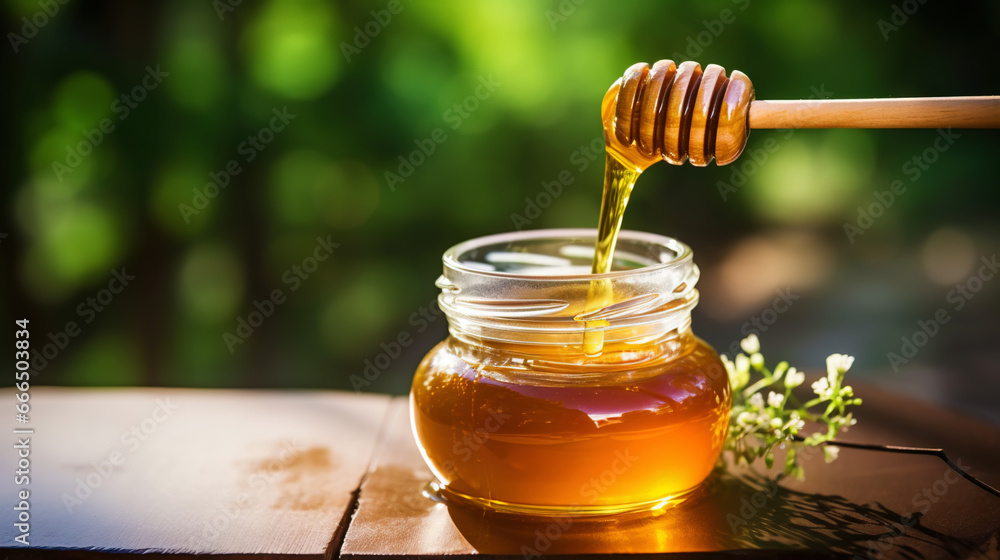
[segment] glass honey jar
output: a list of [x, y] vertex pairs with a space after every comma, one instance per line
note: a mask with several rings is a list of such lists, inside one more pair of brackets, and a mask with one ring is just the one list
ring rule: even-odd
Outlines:
[[[411, 423], [420, 451], [437, 480], [431, 486], [447, 499], [475, 504], [493, 511], [533, 515], [602, 515], [667, 508], [688, 498], [713, 470], [727, 434], [731, 398], [727, 374], [715, 351], [691, 332], [691, 311], [698, 302], [698, 270], [689, 247], [673, 239], [648, 233], [621, 231], [611, 273], [590, 274], [597, 231], [593, 229], [518, 231], [474, 239], [451, 248], [443, 255], [444, 273], [438, 280], [439, 304], [448, 319], [450, 336], [430, 351], [417, 368], [410, 395]], [[596, 282], [609, 297], [595, 310], [592, 301]], [[594, 336], [601, 342], [595, 353]]]

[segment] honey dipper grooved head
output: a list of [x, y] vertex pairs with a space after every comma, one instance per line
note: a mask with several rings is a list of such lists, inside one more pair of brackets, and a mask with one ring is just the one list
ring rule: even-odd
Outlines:
[[711, 63], [703, 71], [699, 63], [688, 61], [676, 66], [672, 60], [660, 60], [650, 68], [646, 63], [633, 64], [609, 89], [602, 104], [602, 116], [607, 147], [642, 170], [662, 159], [679, 166], [689, 159], [694, 166], [706, 166], [714, 158], [719, 166], [735, 161], [744, 148], [749, 133], [748, 115], [754, 92], [749, 77], [736, 70], [728, 79], [723, 67]]

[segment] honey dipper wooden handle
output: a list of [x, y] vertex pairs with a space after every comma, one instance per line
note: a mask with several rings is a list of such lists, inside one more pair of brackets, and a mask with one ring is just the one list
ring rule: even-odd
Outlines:
[[608, 151], [640, 171], [661, 160], [679, 166], [687, 161], [696, 166], [706, 166], [714, 159], [718, 165], [726, 165], [736, 160], [745, 147], [750, 129], [800, 128], [1000, 128], [1000, 96], [903, 98], [837, 100], [757, 101], [752, 83], [744, 73], [735, 70], [728, 78], [723, 67], [711, 64], [703, 68], [693, 60], [676, 64], [670, 60], [660, 60], [651, 67], [645, 63], [634, 64], [609, 88], [602, 103], [602, 119]]
[[748, 120], [750, 129], [807, 128], [935, 128], [944, 127], [967, 128], [1000, 128], [1000, 96], [972, 96], [964, 97], [891, 98], [873, 99], [777, 101], [754, 101], [750, 104]]

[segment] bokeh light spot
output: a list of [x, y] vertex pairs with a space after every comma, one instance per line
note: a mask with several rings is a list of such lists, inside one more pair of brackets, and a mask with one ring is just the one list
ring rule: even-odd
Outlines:
[[71, 192], [75, 193], [80, 192], [89, 184], [94, 176], [97, 160], [100, 156], [92, 152], [86, 157], [76, 157], [70, 154], [79, 154], [80, 143], [85, 141], [85, 137], [81, 134], [81, 130], [62, 125], [51, 129], [31, 147], [30, 162], [33, 178], [36, 183], [47, 183], [51, 186], [67, 193]]
[[962, 281], [971, 273], [976, 262], [976, 252], [975, 243], [971, 236], [958, 228], [946, 227], [934, 231], [925, 241], [920, 253], [923, 268], [928, 277], [934, 282], [941, 285], [949, 285]]
[[745, 153], [730, 166], [741, 171], [756, 169], [749, 176], [749, 199], [756, 214], [769, 221], [786, 224], [816, 224], [825, 223], [841, 218], [860, 193], [873, 189], [870, 181], [874, 168], [875, 151], [867, 132], [854, 130], [830, 130], [817, 135], [799, 131], [787, 139], [776, 136], [777, 146], [768, 155], [763, 143], [751, 144]]
[[74, 283], [109, 272], [120, 252], [121, 233], [115, 223], [114, 218], [108, 208], [85, 203], [72, 203], [56, 207], [40, 208], [43, 215], [40, 247], [49, 269], [63, 280]]
[[324, 307], [320, 321], [320, 327], [329, 349], [336, 353], [345, 352], [357, 353], [358, 348], [368, 347], [377, 348], [378, 336], [384, 333], [391, 319], [405, 319], [405, 317], [395, 317], [395, 302], [392, 296], [395, 281], [393, 271], [384, 267], [373, 267], [358, 275], [346, 285], [340, 288]]
[[115, 90], [105, 77], [95, 72], [87, 71], [78, 71], [64, 78], [57, 86], [54, 97], [53, 112], [57, 121], [72, 128], [81, 127], [93, 128], [98, 126], [101, 119], [111, 117], [111, 105], [116, 95]]
[[838, 36], [838, 16], [832, 3], [808, 2], [801, 2], [794, 0], [777, 0], [761, 6], [764, 10], [762, 14], [767, 30], [763, 38], [778, 46], [783, 52], [796, 57], [803, 57], [824, 53], [832, 43], [842, 40]]
[[735, 244], [718, 265], [704, 270], [701, 306], [705, 313], [716, 319], [726, 321], [743, 319], [758, 311], [783, 291], [797, 295], [815, 288], [828, 279], [830, 271], [835, 263], [832, 249], [824, 238], [813, 233], [777, 230], [746, 238]]
[[314, 0], [272, 0], [260, 12], [243, 37], [245, 54], [248, 59], [251, 75], [258, 84], [271, 91], [292, 99], [313, 99], [325, 93], [333, 84], [341, 69], [342, 57], [336, 38], [334, 24], [335, 16], [331, 4]]

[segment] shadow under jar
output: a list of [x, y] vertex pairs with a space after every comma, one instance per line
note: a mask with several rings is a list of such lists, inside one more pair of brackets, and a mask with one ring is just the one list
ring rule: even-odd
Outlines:
[[[448, 319], [450, 336], [430, 351], [417, 368], [410, 395], [412, 427], [422, 455], [437, 479], [432, 486], [447, 499], [472, 503], [494, 511], [535, 515], [601, 515], [666, 508], [685, 500], [710, 474], [726, 438], [731, 399], [727, 374], [715, 351], [691, 332], [691, 310], [698, 302], [697, 271], [690, 248], [674, 239], [646, 233], [621, 231], [611, 273], [590, 275], [596, 229], [526, 231], [485, 237], [462, 243], [445, 252], [439, 304]], [[594, 309], [595, 293], [604, 294], [599, 309]]]

